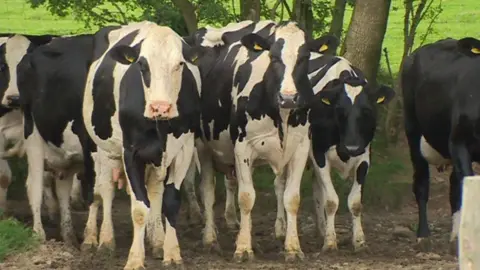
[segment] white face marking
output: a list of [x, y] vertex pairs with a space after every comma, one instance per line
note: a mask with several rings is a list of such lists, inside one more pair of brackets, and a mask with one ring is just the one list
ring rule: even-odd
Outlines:
[[288, 23], [287, 25], [283, 26], [277, 28], [275, 32], [275, 42], [282, 38], [284, 42], [281, 53], [281, 60], [285, 66], [285, 70], [280, 90], [281, 93], [295, 94], [297, 91], [294, 81], [293, 74], [294, 68], [298, 58], [298, 52], [300, 47], [306, 43], [305, 33], [294, 23]]
[[2, 105], [7, 105], [7, 101], [6, 97], [12, 95], [19, 95], [19, 92], [17, 84], [17, 76], [16, 69], [18, 64], [26, 53], [29, 46], [31, 42], [25, 37], [20, 35], [16, 35], [6, 40], [6, 54], [5, 58], [9, 69], [10, 76], [10, 80], [8, 84], [8, 87], [4, 94], [2, 101]]

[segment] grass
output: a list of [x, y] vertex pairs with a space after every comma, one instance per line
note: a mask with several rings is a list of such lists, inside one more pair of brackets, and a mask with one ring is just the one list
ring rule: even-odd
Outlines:
[[[408, 159], [401, 157], [405, 150], [395, 152], [386, 150], [379, 137], [373, 145], [372, 163], [364, 190], [365, 194], [365, 204], [370, 205], [393, 206], [398, 205], [402, 198], [402, 193], [408, 189], [404, 181], [396, 181], [396, 175], [411, 177], [406, 166]], [[45, 8], [31, 9], [25, 0], [3, 0], [0, 6], [0, 33], [10, 32], [34, 34], [71, 34], [91, 32], [97, 29], [85, 29], [82, 22], [77, 22], [71, 17], [61, 18], [51, 15]], [[434, 32], [426, 39], [427, 43], [448, 37], [459, 38], [467, 36], [478, 36], [480, 25], [478, 18], [480, 14], [480, 3], [476, 0], [443, 0], [443, 10], [434, 26]], [[403, 51], [403, 0], [392, 0], [391, 9], [383, 47], [387, 47], [393, 72], [397, 73]], [[258, 168], [254, 175], [264, 181], [256, 181], [257, 188], [272, 191], [273, 177], [269, 168]], [[340, 180], [336, 175], [334, 183], [341, 199], [344, 203], [350, 188], [350, 183]], [[307, 171], [304, 175], [304, 180], [302, 184], [302, 192], [307, 195], [311, 192], [311, 172]], [[15, 181], [11, 189], [16, 193], [23, 189], [23, 181]], [[345, 29], [347, 29], [352, 13], [352, 9], [348, 7], [345, 16]], [[424, 33], [428, 24], [428, 20], [424, 20], [418, 29], [420, 35]], [[383, 55], [381, 61], [382, 76], [385, 77], [386, 63]], [[25, 173], [16, 171], [16, 178], [20, 179], [25, 178]], [[418, 46], [420, 38], [418, 36], [416, 46]]]
[[4, 220], [0, 220], [0, 262], [4, 260], [6, 256], [14, 254], [19, 252], [23, 252], [33, 247], [39, 243], [35, 236], [33, 232], [30, 228], [25, 227], [22, 223], [14, 219], [6, 219]]

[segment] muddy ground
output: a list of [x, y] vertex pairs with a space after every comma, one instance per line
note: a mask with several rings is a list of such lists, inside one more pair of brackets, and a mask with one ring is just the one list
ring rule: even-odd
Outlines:
[[[433, 247], [432, 253], [419, 253], [414, 248], [417, 217], [416, 205], [412, 194], [404, 195], [409, 197], [399, 211], [391, 212], [377, 208], [364, 210], [363, 223], [369, 249], [360, 253], [353, 253], [350, 242], [350, 216], [346, 214], [337, 215], [336, 230], [339, 242], [339, 251], [332, 253], [320, 253], [322, 243], [316, 235], [311, 207], [312, 203], [311, 199], [303, 199], [299, 217], [299, 229], [301, 246], [306, 256], [305, 261], [285, 265], [282, 254], [283, 244], [275, 240], [273, 235], [275, 218], [275, 199], [273, 192], [257, 194], [257, 199], [253, 212], [253, 239], [262, 250], [256, 252], [256, 261], [245, 264], [236, 264], [231, 261], [234, 251], [235, 235], [227, 230], [223, 217], [223, 199], [217, 199], [216, 212], [220, 243], [224, 254], [214, 254], [206, 252], [201, 245], [201, 225], [189, 225], [186, 218], [186, 208], [182, 208], [178, 234], [184, 262], [184, 269], [359, 269], [457, 269], [457, 259], [449, 254], [448, 238], [451, 224], [448, 200], [448, 177], [435, 177], [432, 186], [429, 205], [429, 218], [431, 223]], [[44, 219], [45, 229], [50, 240], [35, 250], [22, 254], [12, 256], [0, 265], [0, 269], [72, 269], [79, 270], [122, 269], [126, 261], [132, 237], [129, 201], [116, 198], [114, 209], [114, 221], [117, 249], [114, 257], [82, 252], [64, 245], [55, 239], [59, 238], [56, 225]], [[15, 217], [31, 226], [31, 215], [26, 201], [10, 201], [9, 205]], [[88, 211], [74, 211], [75, 226], [79, 237], [81, 238]], [[147, 249], [146, 262], [146, 269], [162, 269], [162, 262], [151, 258]]]

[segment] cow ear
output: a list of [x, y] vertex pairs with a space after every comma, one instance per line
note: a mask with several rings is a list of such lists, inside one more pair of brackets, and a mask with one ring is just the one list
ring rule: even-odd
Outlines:
[[335, 103], [342, 88], [342, 85], [339, 84], [333, 87], [328, 87], [323, 89], [315, 95], [314, 99], [319, 101], [324, 104], [329, 106]]
[[470, 56], [480, 56], [480, 40], [471, 37], [467, 37], [462, 39], [461, 39], [457, 42], [459, 50], [463, 53]]
[[253, 34], [249, 34], [242, 37], [241, 42], [243, 46], [252, 51], [259, 52], [263, 51], [268, 50], [270, 49], [270, 45], [268, 41], [262, 37], [256, 34], [252, 33]]
[[207, 48], [200, 46], [194, 46], [196, 47], [192, 47], [187, 50], [184, 51], [184, 56], [185, 60], [195, 65], [198, 65], [198, 62], [201, 57], [206, 53]]
[[386, 104], [392, 100], [394, 98], [395, 94], [394, 90], [390, 87], [383, 85], [381, 85], [377, 90], [374, 95], [374, 101], [378, 104]]
[[309, 41], [309, 47], [310, 51], [319, 53], [324, 54], [335, 54], [340, 42], [339, 39], [332, 35], [326, 35], [311, 41]]
[[127, 45], [117, 45], [110, 50], [110, 56], [116, 61], [122, 63], [120, 64], [129, 65], [137, 61], [139, 56], [139, 51], [135, 48], [133, 48]]

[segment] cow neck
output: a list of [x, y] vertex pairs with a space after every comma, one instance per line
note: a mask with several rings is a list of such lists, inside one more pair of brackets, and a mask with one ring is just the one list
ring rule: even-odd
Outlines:
[[289, 129], [288, 121], [291, 114], [292, 109], [279, 109], [279, 113], [281, 118], [281, 124], [283, 131], [283, 137], [281, 143], [283, 151], [283, 155], [282, 159], [281, 168], [283, 169], [290, 160], [297, 148], [301, 141], [306, 137], [301, 134], [297, 134], [297, 130], [300, 128], [309, 128], [304, 126], [290, 127]]

